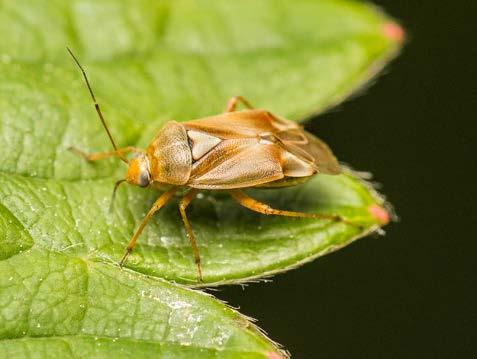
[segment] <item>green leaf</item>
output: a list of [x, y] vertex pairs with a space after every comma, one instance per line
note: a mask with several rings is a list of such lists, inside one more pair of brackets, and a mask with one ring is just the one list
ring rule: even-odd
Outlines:
[[35, 358], [148, 358], [152, 357], [171, 358], [278, 358], [282, 357], [277, 348], [245, 318], [223, 304], [202, 293], [170, 284], [165, 281], [109, 266], [82, 258], [40, 249], [32, 249], [0, 262], [0, 339], [0, 358], [30, 357]]
[[[374, 9], [359, 3], [340, 1], [255, 2], [177, 1], [155, 4], [139, 1], [72, 1], [34, 3], [26, 2], [4, 3], [0, 16], [0, 32], [14, 34], [0, 43], [2, 55], [0, 93], [1, 122], [0, 135], [3, 145], [3, 159], [0, 165], [0, 200], [17, 227], [20, 222], [31, 237], [24, 245], [55, 251], [67, 248], [70, 255], [118, 261], [130, 237], [158, 193], [137, 188], [120, 189], [114, 215], [108, 213], [113, 181], [124, 176], [125, 168], [115, 160], [87, 163], [66, 150], [71, 144], [90, 152], [109, 150], [110, 146], [98, 120], [79, 72], [64, 49], [67, 43], [75, 50], [87, 69], [114, 136], [119, 144], [146, 146], [164, 122], [171, 119], [183, 120], [221, 112], [227, 98], [235, 94], [245, 94], [254, 104], [295, 120], [322, 110], [340, 99], [367, 79], [398, 49], [399, 43], [384, 30], [394, 23]], [[205, 283], [212, 284], [248, 279], [286, 269], [343, 245], [376, 227], [378, 220], [369, 214], [369, 207], [383, 202], [358, 181], [346, 175], [333, 177], [321, 175], [303, 186], [256, 195], [279, 208], [323, 213], [337, 213], [366, 226], [362, 231], [352, 226], [325, 221], [267, 218], [231, 204], [228, 198], [206, 194], [190, 206], [190, 215], [202, 255]], [[136, 271], [181, 282], [195, 282], [196, 274], [190, 248], [174, 202], [158, 215], [147, 228], [126, 265]], [[12, 252], [11, 239], [4, 253]], [[104, 34], [114, 34], [114, 40]]]
[[[150, 356], [153, 351], [167, 356], [222, 357], [275, 357], [276, 347], [236, 313], [208, 297], [164, 282], [155, 277], [196, 285], [196, 272], [191, 250], [178, 213], [176, 199], [155, 216], [145, 230], [127, 264], [128, 269], [120, 270], [117, 264], [130, 237], [157, 196], [155, 190], [127, 187], [120, 189], [113, 214], [108, 212], [113, 182], [123, 177], [126, 170], [119, 161], [107, 160], [92, 164], [83, 161], [66, 150], [71, 144], [89, 152], [110, 150], [110, 145], [99, 122], [79, 72], [64, 48], [70, 45], [85, 66], [114, 137], [120, 146], [133, 145], [144, 147], [167, 120], [181, 121], [221, 112], [229, 96], [245, 95], [253, 104], [296, 121], [323, 111], [346, 97], [370, 79], [400, 49], [401, 29], [373, 7], [357, 2], [335, 0], [259, 1], [180, 0], [156, 2], [133, 0], [54, 0], [46, 2], [0, 1], [0, 32], [5, 35], [0, 43], [0, 138], [3, 147], [0, 165], [0, 339], [0, 349], [8, 356], [63, 356], [102, 356], [114, 352], [118, 356]], [[307, 183], [293, 188], [249, 192], [276, 208], [341, 215], [363, 228], [329, 221], [262, 216], [240, 207], [224, 194], [206, 192], [191, 204], [188, 211], [202, 255], [205, 284], [210, 285], [240, 282], [286, 270], [342, 246], [378, 228], [383, 222], [382, 199], [361, 180], [348, 173], [338, 176], [319, 175]], [[174, 308], [175, 301], [187, 304], [185, 308]], [[203, 320], [193, 334], [194, 320]]]

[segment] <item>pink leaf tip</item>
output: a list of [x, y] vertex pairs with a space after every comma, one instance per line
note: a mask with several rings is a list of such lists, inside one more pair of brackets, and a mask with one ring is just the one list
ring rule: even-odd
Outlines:
[[389, 39], [397, 42], [401, 42], [404, 40], [405, 36], [405, 32], [401, 26], [393, 22], [389, 22], [384, 24], [383, 24], [381, 29], [382, 33], [385, 37]]
[[390, 216], [388, 212], [382, 207], [376, 204], [371, 204], [368, 208], [369, 213], [381, 224], [385, 224], [389, 223], [390, 219]]
[[265, 355], [267, 355], [267, 359], [282, 359], [284, 358], [277, 353], [275, 352], [269, 352]]

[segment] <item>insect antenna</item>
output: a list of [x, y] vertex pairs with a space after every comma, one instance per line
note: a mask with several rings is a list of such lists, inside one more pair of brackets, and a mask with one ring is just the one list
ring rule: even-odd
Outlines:
[[91, 86], [85, 71], [81, 65], [78, 60], [69, 47], [65, 47], [82, 73], [90, 94], [92, 99], [94, 103], [94, 106], [102, 124], [105, 129], [115, 151], [116, 151], [117, 155], [121, 160], [127, 164], [129, 164], [129, 162], [125, 156], [119, 151], [117, 146], [109, 130], [98, 103], [94, 94]]
[[122, 183], [126, 182], [126, 179], [121, 179], [115, 183], [113, 191], [109, 208], [109, 212], [112, 212], [114, 208], [114, 203], [116, 195], [117, 190]]

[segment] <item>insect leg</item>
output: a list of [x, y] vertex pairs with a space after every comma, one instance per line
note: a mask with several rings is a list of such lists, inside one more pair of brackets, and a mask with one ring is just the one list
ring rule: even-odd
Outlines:
[[172, 198], [174, 194], [178, 189], [180, 187], [172, 187], [167, 191], [162, 194], [155, 202], [149, 211], [144, 218], [140, 225], [127, 245], [125, 253], [122, 258], [120, 262], [120, 266], [122, 267], [127, 258], [132, 251], [135, 245], [138, 238], [142, 232], [148, 222], [155, 213], [161, 208]]
[[90, 154], [88, 154], [82, 151], [75, 147], [69, 147], [68, 150], [77, 155], [83, 158], [88, 161], [95, 161], [111, 157], [121, 157], [124, 153], [131, 152], [142, 152], [142, 150], [138, 148], [130, 146], [127, 147], [118, 149], [117, 151], [101, 152], [94, 153]]
[[250, 102], [243, 97], [241, 96], [234, 96], [229, 99], [226, 107], [225, 112], [231, 112], [235, 111], [238, 103], [240, 102], [246, 107], [250, 109], [251, 109], [255, 108], [250, 104]]
[[275, 209], [264, 203], [260, 202], [249, 196], [240, 190], [230, 190], [229, 192], [234, 199], [241, 205], [253, 211], [264, 214], [269, 215], [277, 215], [291, 217], [309, 218], [326, 219], [342, 222], [356, 227], [360, 227], [360, 226], [346, 220], [338, 215], [319, 214], [299, 212], [282, 210]]
[[186, 209], [191, 202], [196, 196], [200, 190], [193, 189], [186, 193], [180, 202], [179, 207], [180, 212], [186, 231], [188, 237], [193, 251], [195, 264], [197, 265], [198, 276], [198, 280], [202, 283], [202, 275], [200, 254], [199, 249], [196, 242], [194, 234], [186, 213]]

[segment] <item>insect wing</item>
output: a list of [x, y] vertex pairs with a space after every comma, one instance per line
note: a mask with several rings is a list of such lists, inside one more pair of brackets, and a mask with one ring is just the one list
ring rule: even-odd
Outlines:
[[[188, 186], [206, 189], [227, 189], [259, 186], [264, 184], [291, 178], [310, 177], [318, 172], [330, 174], [339, 174], [339, 164], [326, 144], [314, 136], [303, 130], [298, 124], [275, 116], [265, 110], [243, 110], [186, 122], [184, 126], [188, 132], [194, 160]], [[295, 183], [292, 181], [287, 181], [283, 183]]]
[[274, 144], [261, 144], [257, 139], [233, 139], [223, 141], [210, 152], [200, 160], [195, 163], [192, 170], [188, 185], [192, 187], [206, 189], [226, 189], [250, 187], [278, 180], [284, 177], [281, 161], [282, 149], [278, 146]]
[[287, 130], [296, 129], [300, 129], [299, 125], [293, 122], [279, 118], [267, 111], [263, 110], [242, 110], [223, 114], [185, 122], [183, 124], [187, 130], [191, 130], [200, 131], [209, 135], [224, 139], [230, 139], [255, 137], [267, 134], [271, 134]]
[[310, 156], [314, 158], [314, 162], [317, 169], [319, 173], [332, 175], [341, 174], [341, 169], [339, 163], [335, 156], [333, 154], [331, 150], [325, 143], [315, 136], [307, 132], [304, 132], [308, 141], [306, 144], [301, 144], [297, 146]]

